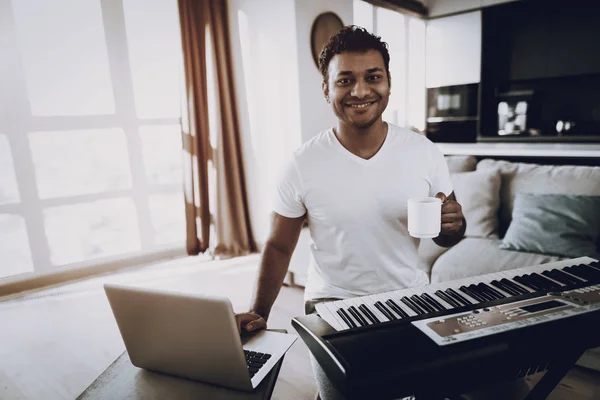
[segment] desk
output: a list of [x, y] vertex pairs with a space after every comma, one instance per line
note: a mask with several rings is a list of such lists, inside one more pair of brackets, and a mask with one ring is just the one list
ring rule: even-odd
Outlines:
[[149, 371], [136, 367], [132, 364], [126, 351], [114, 362], [76, 399], [79, 400], [119, 399], [136, 400], [171, 399], [176, 400], [199, 399], [222, 400], [268, 400], [271, 396], [283, 361], [283, 357], [253, 392], [245, 392], [228, 389], [217, 386]]

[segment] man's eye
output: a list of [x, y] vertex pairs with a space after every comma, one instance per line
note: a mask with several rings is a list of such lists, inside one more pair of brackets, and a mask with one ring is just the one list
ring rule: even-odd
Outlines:
[[340, 79], [339, 81], [338, 79], [338, 84], [340, 84], [344, 85], [350, 83], [350, 79]]
[[371, 81], [376, 81], [382, 78], [380, 77], [382, 76], [376, 75], [372, 75], [368, 77], [368, 80]]

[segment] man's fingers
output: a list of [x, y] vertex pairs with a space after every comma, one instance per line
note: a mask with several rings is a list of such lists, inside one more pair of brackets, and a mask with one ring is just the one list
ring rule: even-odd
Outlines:
[[435, 197], [440, 199], [442, 202], [443, 204], [446, 200], [446, 195], [442, 192], [438, 192], [435, 196]]
[[441, 222], [444, 223], [449, 223], [462, 220], [462, 217], [460, 213], [445, 213], [441, 215]]
[[244, 328], [248, 331], [255, 331], [257, 330], [266, 329], [266, 322], [263, 318], [259, 318], [249, 323]]

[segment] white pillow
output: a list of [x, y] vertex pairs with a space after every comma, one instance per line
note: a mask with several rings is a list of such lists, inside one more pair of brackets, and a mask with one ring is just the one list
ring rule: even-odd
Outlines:
[[457, 200], [462, 207], [462, 211], [467, 221], [467, 227], [465, 235], [472, 237], [498, 237], [498, 211], [500, 204], [500, 193], [501, 177], [499, 169], [491, 169], [478, 170], [470, 172], [451, 173], [451, 178]]

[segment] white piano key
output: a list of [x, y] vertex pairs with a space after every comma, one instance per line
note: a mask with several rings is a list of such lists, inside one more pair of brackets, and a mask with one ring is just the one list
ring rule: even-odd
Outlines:
[[391, 320], [386, 316], [375, 306], [375, 302], [379, 301], [380, 300], [372, 295], [365, 297], [365, 301], [368, 302], [368, 307], [375, 315], [379, 320], [383, 322], [387, 322]]
[[[334, 302], [328, 302], [324, 303], [324, 304], [330, 312], [333, 317], [339, 325], [341, 327], [346, 328], [350, 328], [346, 322], [341, 318], [337, 312], [337, 311], [340, 307], [341, 306], [334, 304], [339, 302], [335, 301], [332, 301]], [[335, 325], [334, 328], [338, 329], [339, 330]], [[331, 323], [329, 324], [333, 326]]]
[[[357, 297], [349, 299], [346, 300], [347, 304], [349, 304], [353, 306], [359, 314], [365, 320], [367, 325], [373, 325], [373, 324], [368, 317], [367, 318], [361, 310], [359, 310], [359, 306], [364, 303], [364, 296], [360, 296], [362, 297]], [[362, 326], [360, 322], [356, 322], [358, 326]]]

